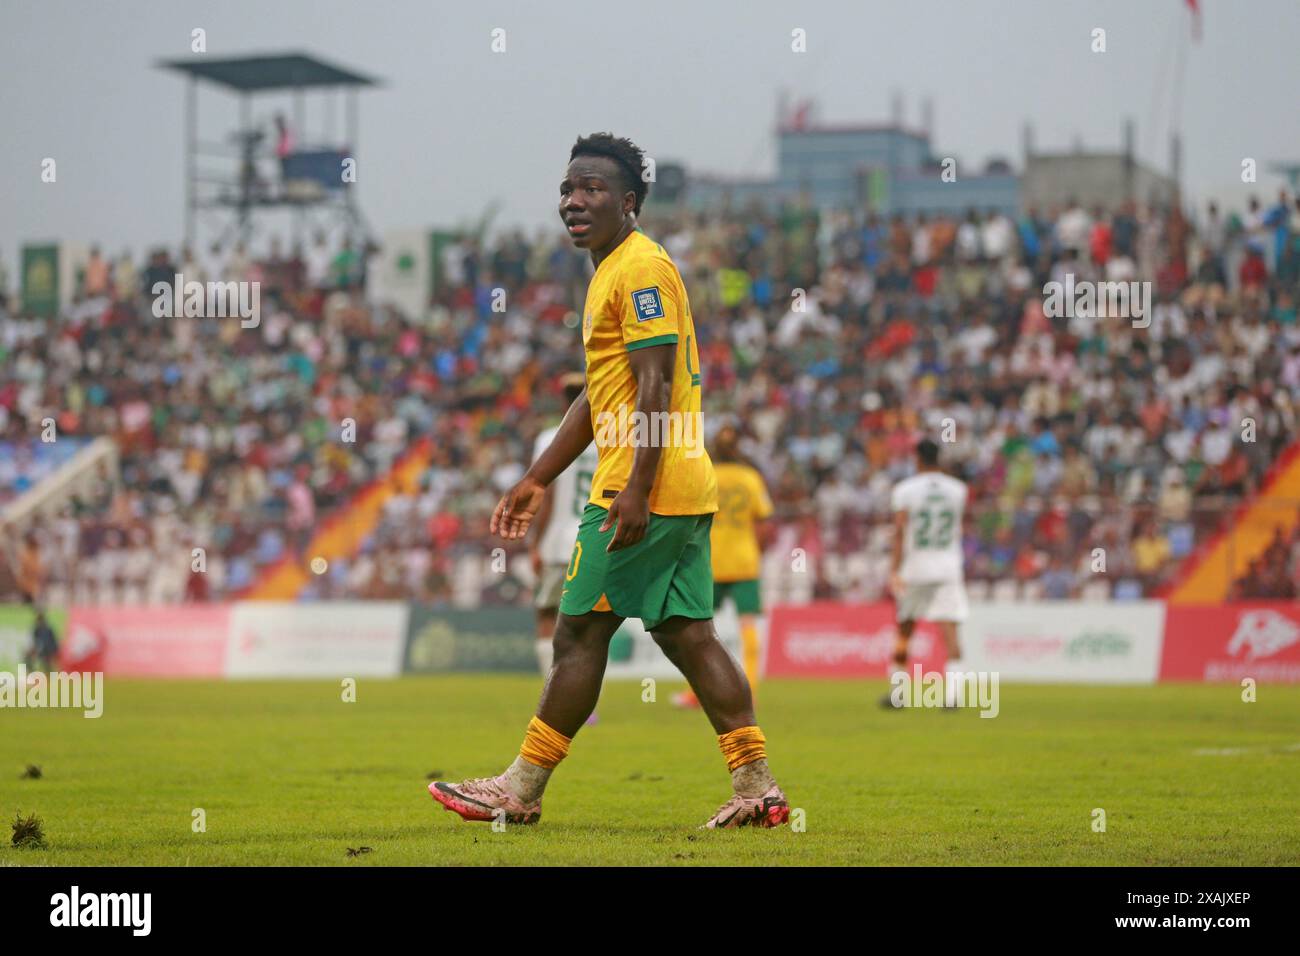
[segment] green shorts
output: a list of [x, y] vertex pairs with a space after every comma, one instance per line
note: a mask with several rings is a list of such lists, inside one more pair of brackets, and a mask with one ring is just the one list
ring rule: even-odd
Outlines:
[[615, 532], [615, 526], [603, 533], [598, 532], [609, 511], [591, 503], [584, 511], [568, 568], [559, 608], [561, 614], [576, 616], [595, 610], [611, 611], [622, 617], [639, 618], [648, 631], [674, 616], [696, 619], [711, 619], [713, 586], [710, 541], [713, 514], [678, 516], [650, 515], [645, 537], [634, 545], [609, 554], [606, 549]]
[[732, 582], [715, 582], [713, 596], [713, 606], [715, 610], [720, 607], [725, 599], [729, 596], [734, 600], [739, 614], [749, 614], [756, 615], [761, 613], [761, 600], [759, 582], [757, 578]]

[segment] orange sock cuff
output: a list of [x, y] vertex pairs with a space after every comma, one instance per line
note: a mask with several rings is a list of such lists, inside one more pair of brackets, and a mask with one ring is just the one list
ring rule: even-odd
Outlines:
[[729, 771], [734, 771], [740, 767], [766, 757], [765, 738], [759, 726], [749, 726], [736, 729], [718, 737], [719, 746], [723, 755], [727, 762]]
[[525, 760], [544, 769], [553, 769], [567, 754], [572, 739], [561, 734], [535, 716], [530, 721], [519, 755]]

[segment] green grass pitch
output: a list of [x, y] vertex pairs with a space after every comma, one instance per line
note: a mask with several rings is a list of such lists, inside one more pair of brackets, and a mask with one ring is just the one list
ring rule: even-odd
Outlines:
[[[697, 831], [730, 793], [714, 734], [701, 713], [674, 710], [668, 698], [682, 685], [659, 682], [656, 703], [642, 702], [640, 683], [610, 682], [602, 694], [599, 725], [582, 730], [546, 794], [541, 824], [495, 832], [486, 824], [468, 824], [436, 805], [426, 792], [428, 773], [450, 780], [496, 773], [514, 757], [540, 685], [528, 676], [448, 675], [358, 682], [356, 703], [344, 703], [339, 682], [106, 681], [104, 715], [97, 721], [67, 710], [0, 710], [0, 811], [5, 814], [0, 865], [835, 865], [848, 864], [1174, 865], [1297, 864], [1300, 853], [1300, 688], [1263, 686], [1252, 704], [1232, 684], [1112, 688], [1003, 685], [998, 718], [925, 710], [886, 712], [876, 708], [885, 683], [769, 681], [761, 689], [759, 712], [774, 769], [794, 808], [802, 808], [806, 829]], [[42, 818], [46, 849], [11, 847], [8, 827], [19, 813]], [[192, 832], [194, 809], [206, 814], [206, 832]], [[1105, 810], [1105, 832], [1094, 831], [1095, 808]], [[41, 766], [41, 779], [21, 779], [28, 764]]]

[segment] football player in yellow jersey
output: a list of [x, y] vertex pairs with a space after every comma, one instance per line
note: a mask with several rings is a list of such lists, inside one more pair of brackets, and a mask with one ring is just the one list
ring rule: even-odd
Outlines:
[[595, 269], [587, 294], [582, 330], [586, 361], [586, 388], [570, 407], [552, 441], [495, 509], [489, 530], [511, 541], [526, 534], [548, 487], [594, 439], [599, 462], [567, 572], [553, 640], [553, 663], [518, 757], [501, 775], [450, 784], [436, 780], [428, 789], [437, 801], [466, 819], [531, 824], [539, 820], [544, 787], [599, 698], [611, 638], [626, 617], [639, 617], [670, 661], [686, 676], [715, 730], [732, 778], [733, 795], [704, 826], [712, 828], [785, 824], [790, 807], [768, 768], [764, 737], [755, 719], [750, 689], [740, 668], [718, 639], [712, 623], [711, 523], [718, 504], [714, 468], [703, 446], [698, 349], [689, 303], [678, 270], [661, 247], [635, 226], [646, 193], [643, 152], [629, 140], [601, 132], [577, 140], [560, 186], [559, 213], [575, 246], [590, 251]]
[[[753, 693], [757, 690], [760, 662], [760, 648], [757, 625], [761, 609], [759, 576], [762, 550], [767, 529], [764, 521], [773, 513], [773, 506], [760, 472], [742, 458], [738, 445], [738, 432], [727, 424], [716, 434], [714, 448], [719, 506], [712, 528], [711, 543], [715, 611], [729, 596], [735, 601], [740, 621], [743, 666]], [[699, 707], [699, 701], [691, 691], [674, 696], [674, 704], [685, 707]]]

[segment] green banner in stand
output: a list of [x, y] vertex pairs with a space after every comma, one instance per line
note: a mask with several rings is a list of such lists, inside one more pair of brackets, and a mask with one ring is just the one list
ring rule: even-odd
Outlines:
[[454, 232], [439, 230], [429, 232], [429, 243], [428, 247], [429, 261], [429, 273], [432, 292], [434, 298], [446, 291], [447, 278], [443, 266], [444, 252], [448, 246], [458, 241], [458, 234]]
[[40, 245], [25, 245], [22, 250], [21, 265], [21, 294], [22, 312], [34, 316], [52, 317], [57, 314], [59, 299], [58, 246], [53, 244]]
[[536, 672], [538, 667], [535, 650], [535, 621], [532, 609], [517, 607], [485, 607], [475, 610], [435, 609], [417, 604], [411, 604], [403, 669], [407, 672], [492, 671]]
[[873, 168], [868, 175], [868, 204], [870, 209], [879, 210], [886, 208], [889, 201], [890, 191], [889, 177], [887, 170], [880, 168]]

